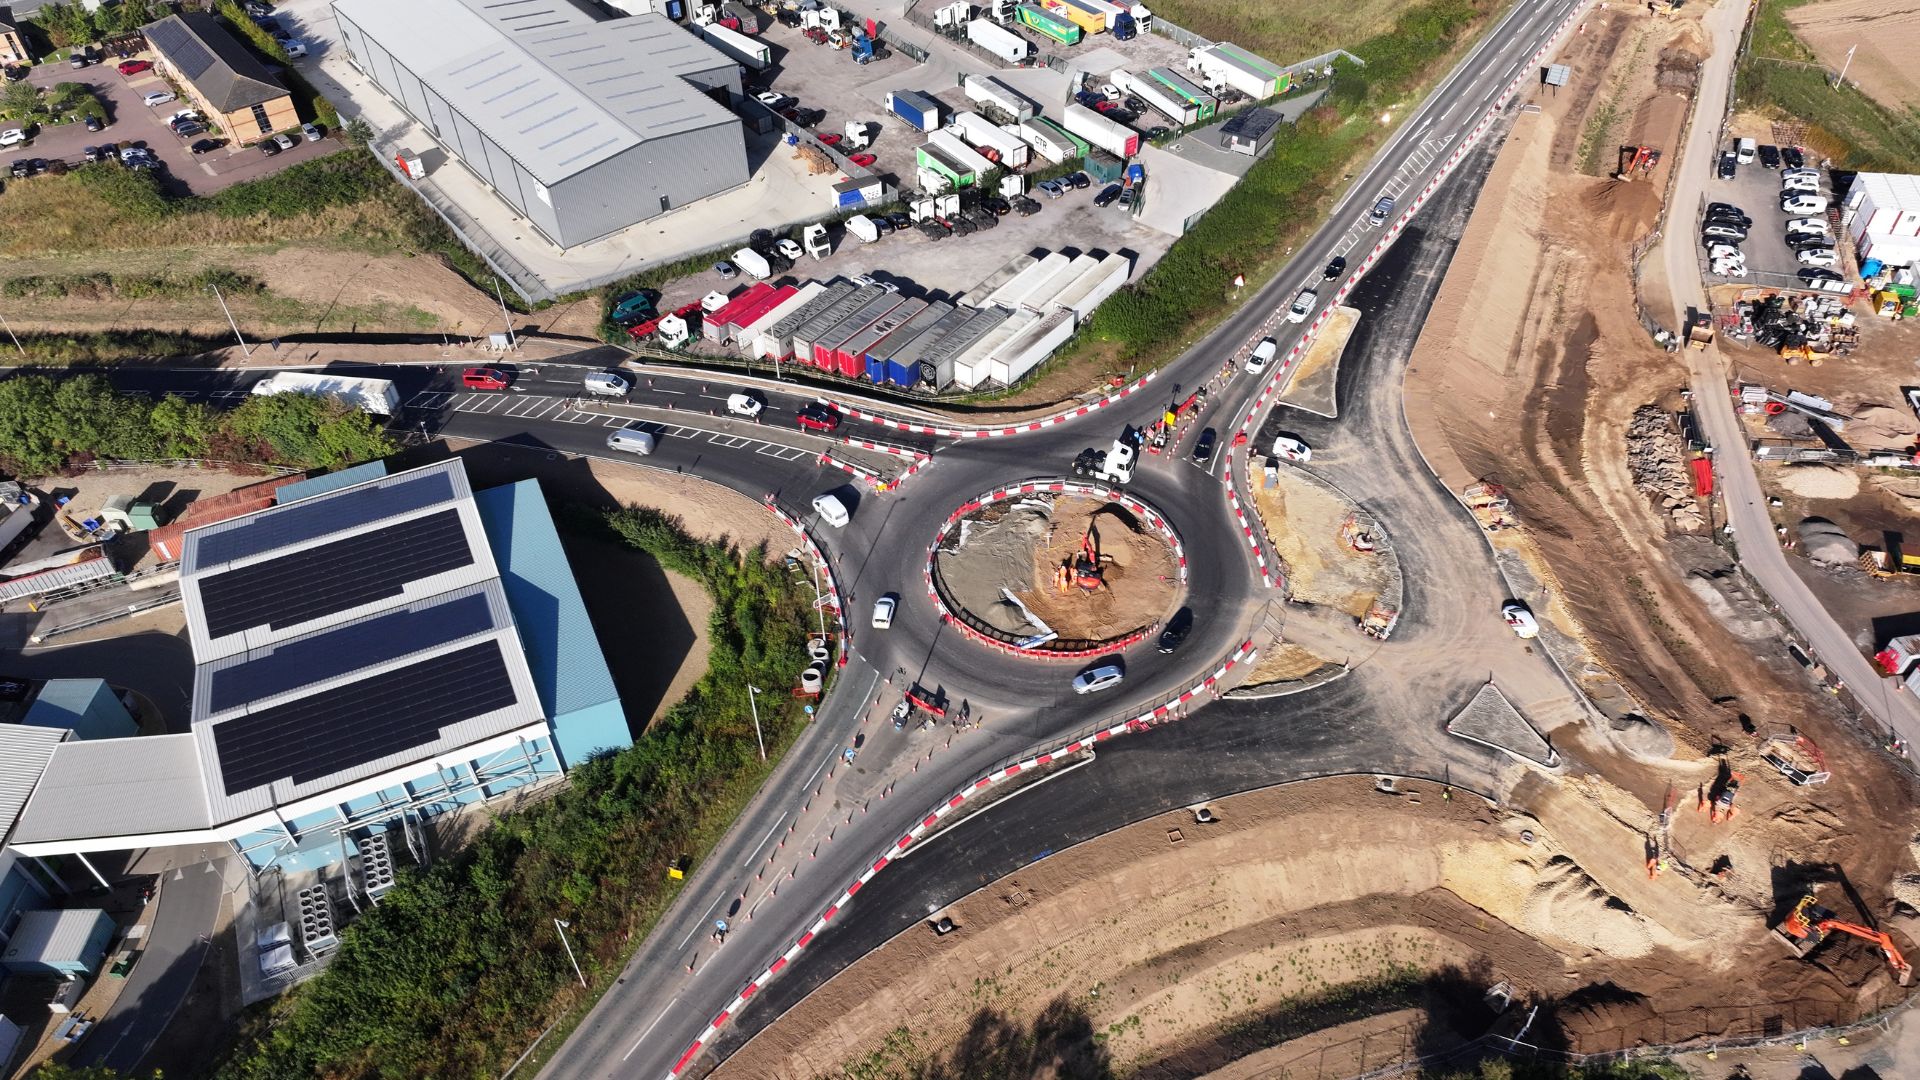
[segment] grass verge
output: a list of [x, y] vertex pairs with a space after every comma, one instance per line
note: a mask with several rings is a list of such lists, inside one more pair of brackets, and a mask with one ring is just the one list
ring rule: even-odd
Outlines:
[[1736, 69], [1736, 99], [1742, 106], [1773, 111], [1808, 124], [1805, 142], [1844, 169], [1906, 173], [1920, 172], [1920, 111], [1891, 111], [1849, 84], [1834, 88], [1831, 74], [1785, 18], [1786, 12], [1810, 0], [1761, 0], [1754, 15], [1751, 40]]

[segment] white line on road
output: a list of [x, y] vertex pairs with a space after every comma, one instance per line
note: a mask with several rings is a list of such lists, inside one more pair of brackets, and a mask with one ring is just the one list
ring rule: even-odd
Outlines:
[[756, 847], [741, 864], [743, 868], [750, 865], [770, 840], [779, 825], [784, 822], [787, 815], [784, 811]]
[[677, 1002], [677, 997], [668, 1003], [668, 1005], [642, 1033], [621, 1060], [624, 1061], [631, 1057], [645, 1039]]
[[828, 761], [838, 756], [837, 754], [821, 762], [814, 771], [803, 784], [802, 788], [811, 786], [813, 782], [825, 768]]

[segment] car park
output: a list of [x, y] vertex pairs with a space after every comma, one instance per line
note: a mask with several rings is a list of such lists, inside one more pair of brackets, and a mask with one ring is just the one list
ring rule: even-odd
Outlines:
[[1085, 694], [1097, 692], [1113, 687], [1123, 681], [1124, 675], [1123, 669], [1116, 663], [1105, 663], [1087, 669], [1075, 677], [1072, 683], [1073, 691], [1077, 694]]
[[1539, 626], [1533, 614], [1525, 603], [1517, 600], [1510, 600], [1502, 605], [1501, 613], [1504, 620], [1517, 636], [1523, 639], [1532, 639], [1539, 634]]
[[1761, 144], [1758, 149], [1760, 162], [1765, 169], [1778, 169], [1781, 164], [1781, 156], [1779, 150], [1776, 146], [1768, 144]]
[[324, 135], [323, 131], [315, 124], [311, 123], [306, 123], [301, 126], [301, 132], [306, 141], [311, 142], [320, 142]]
[[1096, 207], [1107, 207], [1118, 199], [1123, 189], [1120, 184], [1110, 184], [1094, 197], [1093, 202]]
[[1304, 441], [1294, 437], [1282, 435], [1276, 438], [1272, 452], [1275, 457], [1298, 463], [1305, 463], [1311, 460], [1312, 450]]
[[177, 95], [170, 91], [154, 91], [146, 94], [142, 100], [147, 107], [155, 107], [159, 105], [170, 103], [177, 100]]
[[1176, 611], [1166, 624], [1157, 642], [1157, 650], [1163, 654], [1170, 654], [1176, 651], [1189, 635], [1194, 624], [1194, 616], [1191, 607], [1182, 607]]
[[1217, 441], [1217, 430], [1212, 427], [1206, 427], [1200, 434], [1192, 450], [1192, 458], [1195, 463], [1205, 466], [1210, 463]]
[[1300, 292], [1290, 306], [1286, 318], [1289, 323], [1302, 323], [1311, 314], [1317, 304], [1317, 292], [1310, 287]]
[[725, 261], [715, 262], [712, 269], [722, 280], [730, 280], [738, 276], [739, 271], [729, 262]]
[[1348, 263], [1344, 256], [1335, 256], [1326, 266], [1323, 271], [1323, 280], [1332, 280], [1340, 276], [1346, 270]]
[[796, 414], [796, 424], [801, 429], [820, 432], [830, 432], [836, 430], [842, 420], [838, 411], [829, 406], [818, 403], [809, 403], [801, 408]]
[[503, 370], [489, 367], [475, 367], [466, 369], [462, 374], [462, 387], [471, 390], [485, 390], [490, 391], [507, 389], [510, 382], [509, 376]]
[[130, 76], [150, 70], [153, 66], [151, 62], [143, 60], [126, 60], [117, 65], [117, 72], [124, 76]]
[[1719, 179], [1725, 181], [1733, 180], [1737, 174], [1737, 158], [1733, 151], [1724, 151], [1719, 157], [1716, 168], [1716, 174]]
[[871, 625], [874, 629], [890, 629], [897, 607], [897, 598], [891, 594], [886, 594], [877, 599], [872, 612]]

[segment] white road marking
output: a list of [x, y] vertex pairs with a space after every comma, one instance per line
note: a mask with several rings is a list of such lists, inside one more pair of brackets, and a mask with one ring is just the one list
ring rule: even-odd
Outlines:
[[678, 1001], [675, 997], [669, 1004], [643, 1032], [623, 1057], [622, 1061], [628, 1060], [646, 1038]]
[[787, 815], [784, 811], [761, 841], [742, 864], [743, 868], [750, 865], [770, 840], [774, 832], [785, 819]]

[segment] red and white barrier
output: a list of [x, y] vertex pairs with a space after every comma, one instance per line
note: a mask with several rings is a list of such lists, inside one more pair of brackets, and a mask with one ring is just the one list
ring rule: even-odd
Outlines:
[[828, 608], [837, 626], [839, 641], [837, 667], [845, 668], [852, 642], [851, 627], [844, 615], [837, 583], [830, 563], [805, 527], [779, 507], [772, 493], [763, 499], [766, 507], [801, 538], [805, 550], [820, 568], [822, 590], [829, 602]]
[[794, 961], [849, 903], [865, 885], [942, 821], [992, 786], [1028, 770], [1048, 765], [1056, 758], [1065, 757], [1096, 746], [1116, 736], [1144, 730], [1173, 719], [1180, 708], [1204, 694], [1212, 697], [1219, 682], [1238, 664], [1251, 661], [1256, 653], [1250, 640], [1238, 647], [1212, 674], [1161, 705], [1109, 727], [981, 776], [929, 811], [867, 867], [787, 950], [780, 954], [763, 972], [747, 983], [680, 1056], [665, 1079], [676, 1080], [696, 1056], [734, 1015], [772, 978]]
[[1150, 372], [1096, 401], [1036, 420], [1003, 426], [979, 427], [958, 427], [899, 420], [822, 395], [818, 400], [842, 413], [872, 423], [902, 431], [952, 438], [982, 438], [1010, 436], [1036, 431], [1090, 414], [1126, 397], [1146, 386], [1158, 374]]

